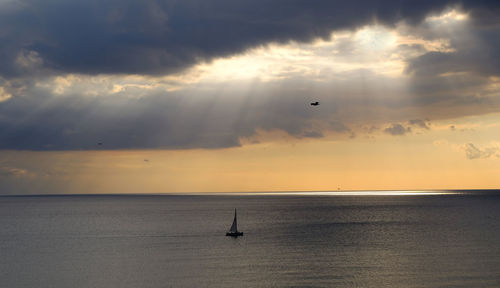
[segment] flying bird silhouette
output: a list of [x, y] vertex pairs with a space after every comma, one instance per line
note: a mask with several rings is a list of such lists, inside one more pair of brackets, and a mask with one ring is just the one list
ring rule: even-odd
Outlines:
[[319, 104], [319, 102], [318, 101], [310, 103], [311, 106], [318, 106]]

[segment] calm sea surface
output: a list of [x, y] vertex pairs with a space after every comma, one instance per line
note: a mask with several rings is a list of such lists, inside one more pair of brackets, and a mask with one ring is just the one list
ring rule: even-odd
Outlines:
[[[500, 193], [475, 194], [471, 192], [463, 195], [373, 196], [282, 195], [184, 196], [64, 196], [0, 197], [0, 287], [205, 287], [500, 287]], [[232, 221], [234, 208], [238, 208], [238, 223], [245, 236], [236, 239], [224, 236]]]

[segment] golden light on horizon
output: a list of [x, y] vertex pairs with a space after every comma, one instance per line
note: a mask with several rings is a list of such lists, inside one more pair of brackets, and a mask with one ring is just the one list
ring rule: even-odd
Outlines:
[[[41, 95], [42, 103], [31, 107], [32, 115], [48, 113], [45, 109], [58, 101], [71, 103], [69, 107], [88, 106], [85, 117], [77, 126], [106, 110], [120, 120], [113, 123], [110, 134], [141, 121], [148, 122], [141, 129], [165, 125], [165, 129], [153, 129], [151, 137], [169, 143], [171, 129], [178, 133], [171, 137], [183, 137], [195, 130], [188, 140], [206, 137], [205, 133], [215, 132], [212, 141], [226, 137], [233, 141], [213, 148], [201, 145], [158, 146], [155, 150], [124, 150], [106, 151], [40, 152], [24, 152], [41, 161], [35, 162], [15, 151], [1, 152], [10, 156], [0, 163], [3, 174], [14, 177], [13, 183], [24, 178], [63, 190], [79, 189], [81, 193], [113, 191], [127, 193], [141, 191], [149, 193], [188, 192], [284, 191], [311, 190], [385, 190], [477, 188], [491, 188], [500, 185], [495, 175], [500, 172], [499, 156], [500, 144], [492, 135], [500, 134], [499, 117], [496, 111], [500, 79], [495, 76], [483, 78], [468, 71], [444, 71], [432, 77], [414, 75], [408, 64], [426, 54], [439, 55], [458, 53], [454, 34], [460, 33], [460, 41], [473, 40], [468, 14], [457, 9], [448, 9], [440, 14], [427, 17], [420, 26], [414, 27], [402, 21], [390, 26], [373, 23], [351, 30], [333, 31], [329, 37], [305, 43], [294, 41], [283, 43], [272, 42], [248, 49], [243, 52], [209, 60], [167, 75], [113, 74], [88, 74], [71, 73], [50, 75], [35, 79], [32, 89]], [[9, 103], [14, 92], [24, 93], [28, 88], [10, 79], [0, 86], [0, 103]], [[60, 129], [65, 137], [86, 132], [89, 127], [83, 126], [78, 129], [64, 126]], [[307, 104], [314, 99], [322, 104], [313, 110]], [[135, 136], [127, 133], [126, 138], [135, 144]], [[107, 114], [98, 119], [107, 122]], [[434, 97], [442, 97], [436, 103], [432, 102]]]
[[[396, 137], [382, 134], [374, 138], [359, 137], [348, 141], [332, 139], [313, 139], [309, 141], [249, 143], [240, 147], [211, 150], [200, 149], [171, 151], [163, 150], [76, 151], [70, 152], [20, 152], [12, 151], [2, 152], [4, 164], [19, 172], [14, 180], [20, 182], [37, 181], [40, 190], [57, 188], [61, 191], [71, 191], [75, 193], [178, 193], [276, 191], [324, 191], [330, 193], [341, 189], [354, 195], [363, 190], [427, 190], [431, 191], [453, 189], [491, 189], [499, 186], [500, 160], [487, 151], [500, 151], [500, 143], [476, 142], [477, 151], [468, 151], [469, 147], [463, 146], [460, 138], [437, 142], [435, 138], [458, 133], [472, 137], [478, 134], [477, 130], [457, 131], [435, 129], [426, 133]], [[475, 118], [481, 125], [475, 127], [493, 133], [500, 132], [498, 125], [492, 125], [499, 115], [492, 115], [489, 119]], [[397, 191], [379, 192], [383, 195], [399, 195]], [[477, 153], [469, 155], [478, 159], [468, 159], [466, 153]], [[447, 122], [436, 126], [448, 127]], [[410, 191], [403, 195], [412, 195]]]

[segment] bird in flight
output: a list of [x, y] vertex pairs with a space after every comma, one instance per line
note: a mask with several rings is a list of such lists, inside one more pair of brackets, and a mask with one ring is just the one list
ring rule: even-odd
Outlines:
[[319, 104], [319, 102], [318, 101], [310, 103], [311, 106], [318, 106]]

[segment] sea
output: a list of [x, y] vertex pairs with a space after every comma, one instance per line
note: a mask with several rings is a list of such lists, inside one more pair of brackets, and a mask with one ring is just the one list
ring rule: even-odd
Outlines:
[[[197, 195], [64, 195], [0, 196], [0, 287], [45, 287], [50, 288], [87, 287], [152, 287], [500, 287], [500, 191], [433, 191], [369, 192], [276, 193], [244, 193]], [[232, 224], [235, 208], [238, 216], [238, 230], [244, 231], [244, 236], [236, 238], [224, 236]]]

